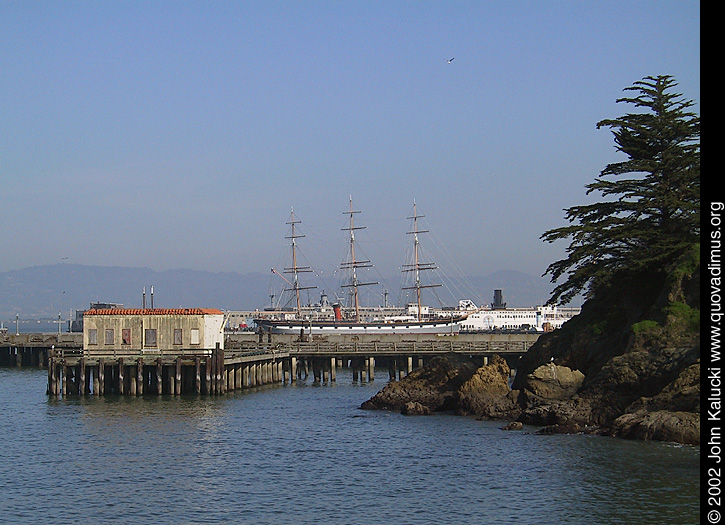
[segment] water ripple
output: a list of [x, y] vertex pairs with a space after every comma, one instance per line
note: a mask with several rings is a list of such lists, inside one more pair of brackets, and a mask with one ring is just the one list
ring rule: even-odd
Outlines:
[[45, 395], [45, 373], [41, 370], [0, 369], [0, 401], [4, 408], [0, 423], [0, 436], [7, 449], [0, 459], [2, 469], [0, 515], [6, 523], [51, 522], [227, 523], [272, 524], [325, 522], [353, 524], [384, 523], [699, 523], [699, 448], [582, 436], [538, 436], [530, 432], [504, 432], [500, 424], [446, 415], [407, 417], [394, 412], [361, 411], [358, 407], [384, 384], [352, 384], [342, 376], [335, 385], [312, 388], [309, 384], [260, 388], [217, 398], [183, 397], [48, 399]]

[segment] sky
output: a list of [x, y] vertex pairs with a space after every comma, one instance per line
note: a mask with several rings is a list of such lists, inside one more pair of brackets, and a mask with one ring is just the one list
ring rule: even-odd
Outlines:
[[635, 111], [632, 106], [616, 102], [625, 88], [646, 76], [673, 75], [684, 98], [693, 100], [699, 114], [700, 84], [700, 2], [681, 0], [575, 1], [217, 1], [3, 0], [0, 11], [0, 271], [58, 263], [249, 273], [289, 266], [289, 219], [294, 209], [301, 257], [319, 272], [333, 272], [345, 255], [349, 198], [356, 213], [356, 244], [385, 276], [398, 271], [410, 246], [409, 221], [415, 203], [429, 234], [421, 235], [421, 246], [464, 275], [484, 275], [507, 269], [541, 276], [549, 264], [565, 256], [566, 241], [546, 245], [539, 237], [547, 230], [565, 225], [564, 209], [591, 201], [584, 189], [608, 163], [620, 160], [609, 128], [596, 129], [596, 122]]

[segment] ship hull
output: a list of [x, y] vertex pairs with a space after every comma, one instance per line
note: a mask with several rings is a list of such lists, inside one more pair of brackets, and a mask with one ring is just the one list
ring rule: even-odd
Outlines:
[[366, 323], [360, 323], [341, 321], [318, 322], [258, 319], [254, 321], [263, 333], [281, 334], [328, 335], [363, 334], [374, 335], [397, 334], [457, 334], [460, 330], [459, 319], [428, 321], [422, 321]]

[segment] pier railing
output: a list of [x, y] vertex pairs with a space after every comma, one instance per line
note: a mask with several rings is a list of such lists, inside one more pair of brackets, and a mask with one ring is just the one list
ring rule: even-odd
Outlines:
[[[163, 350], [159, 349], [147, 350], [131, 349], [85, 350], [81, 348], [56, 348], [53, 356], [68, 359], [76, 359], [83, 358], [97, 360], [102, 359], [108, 361], [114, 361], [120, 358], [127, 361], [142, 358], [146, 360], [154, 360], [158, 358], [167, 359], [192, 359], [198, 357], [213, 356], [213, 350], [185, 349]], [[260, 355], [277, 355], [282, 354], [287, 355], [286, 350], [276, 347], [261, 347], [264, 345], [244, 345], [244, 348], [236, 348], [224, 349], [225, 358]]]
[[55, 354], [57, 357], [70, 358], [79, 358], [83, 357], [88, 358], [110, 360], [115, 360], [120, 358], [127, 359], [135, 359], [141, 357], [145, 359], [154, 359], [160, 357], [187, 357], [191, 358], [199, 356], [207, 356], [212, 354], [212, 350], [186, 349], [165, 350], [157, 349], [150, 350], [130, 349], [94, 349], [92, 350], [80, 348], [57, 348]]
[[342, 355], [357, 354], [374, 355], [441, 354], [450, 352], [471, 355], [481, 355], [494, 353], [509, 354], [525, 353], [535, 341], [521, 340], [491, 340], [487, 341], [413, 341], [391, 342], [304, 342], [278, 343], [274, 345], [265, 345], [261, 343], [250, 343], [246, 342], [233, 344], [226, 351], [245, 349], [249, 351], [262, 348], [267, 348], [285, 352], [291, 355]]

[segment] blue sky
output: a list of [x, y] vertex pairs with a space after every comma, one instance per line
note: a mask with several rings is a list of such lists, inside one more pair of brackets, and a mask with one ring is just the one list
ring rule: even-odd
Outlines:
[[684, 97], [700, 102], [700, 3], [692, 1], [302, 1], [4, 1], [0, 5], [0, 229], [0, 271], [58, 262], [266, 273], [286, 255], [287, 222], [292, 208], [301, 221], [303, 254], [314, 267], [331, 272], [344, 256], [345, 214], [350, 194], [366, 228], [357, 238], [382, 274], [392, 275], [404, 261], [410, 216], [414, 200], [432, 233], [421, 240], [464, 274], [483, 275], [506, 269], [541, 275], [548, 264], [562, 257], [567, 243], [545, 244], [538, 239], [544, 231], [564, 224], [563, 208], [586, 203], [585, 188], [608, 163], [618, 159], [609, 129], [596, 130], [596, 123], [634, 110], [616, 101], [624, 88], [648, 75], [673, 74]]

